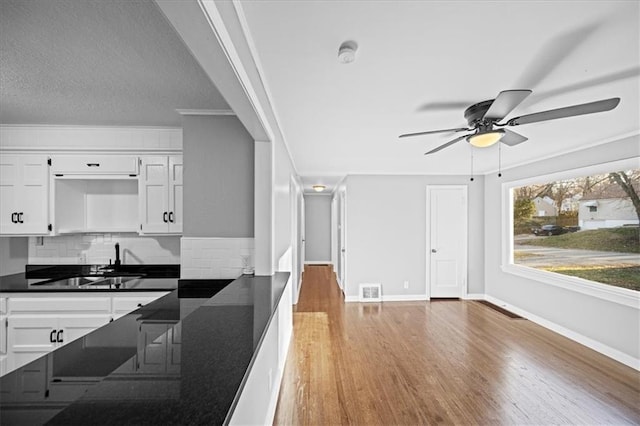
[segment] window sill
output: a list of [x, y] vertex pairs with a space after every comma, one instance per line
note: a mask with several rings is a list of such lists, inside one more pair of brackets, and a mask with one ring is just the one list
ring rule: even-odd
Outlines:
[[510, 264], [508, 265], [502, 265], [502, 271], [506, 273], [529, 279], [595, 297], [604, 300], [633, 308], [640, 309], [640, 294], [636, 291], [598, 283], [584, 279], [536, 269], [520, 265]]

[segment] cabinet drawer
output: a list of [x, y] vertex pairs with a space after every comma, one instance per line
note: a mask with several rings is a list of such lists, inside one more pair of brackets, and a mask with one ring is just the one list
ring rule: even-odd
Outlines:
[[98, 155], [83, 155], [79, 156], [57, 156], [52, 159], [51, 171], [55, 174], [83, 174], [87, 175], [98, 174], [138, 174], [138, 158], [134, 156]]
[[67, 312], [80, 313], [86, 312], [91, 313], [104, 313], [109, 314], [111, 311], [111, 301], [109, 297], [64, 298], [38, 298], [11, 298], [11, 302], [9, 308], [11, 314], [31, 313], [30, 314], [36, 313], [40, 314], [47, 313]]
[[158, 292], [157, 294], [151, 295], [138, 296], [124, 297], [113, 297], [113, 310], [114, 314], [125, 314], [137, 309], [150, 303], [162, 296], [168, 293], [165, 292]]

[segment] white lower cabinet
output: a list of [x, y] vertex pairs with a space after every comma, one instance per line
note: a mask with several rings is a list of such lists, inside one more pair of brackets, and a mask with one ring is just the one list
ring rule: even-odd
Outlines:
[[114, 296], [108, 293], [103, 296], [89, 297], [85, 295], [58, 297], [9, 297], [7, 303], [7, 316], [1, 315], [3, 333], [0, 337], [0, 376], [25, 365], [59, 347], [80, 338], [114, 320], [169, 293], [167, 292], [145, 292]]
[[109, 297], [11, 297], [8, 303], [7, 332], [7, 372], [16, 369], [48, 353], [53, 350], [82, 336], [108, 323], [111, 319], [111, 301]]

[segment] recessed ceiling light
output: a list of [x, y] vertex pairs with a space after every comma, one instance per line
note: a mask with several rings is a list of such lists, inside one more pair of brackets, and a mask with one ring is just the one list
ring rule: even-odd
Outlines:
[[312, 186], [313, 190], [317, 192], [322, 192], [326, 188], [325, 185], [323, 185], [317, 184]]
[[338, 58], [341, 63], [345, 64], [353, 62], [355, 58], [358, 46], [355, 41], [345, 41], [340, 45], [338, 54]]

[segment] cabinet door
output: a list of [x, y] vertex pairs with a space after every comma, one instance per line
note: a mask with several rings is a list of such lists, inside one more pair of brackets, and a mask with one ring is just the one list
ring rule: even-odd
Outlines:
[[168, 177], [169, 199], [169, 209], [171, 213], [170, 217], [169, 230], [170, 233], [182, 233], [183, 223], [183, 165], [182, 156], [169, 156], [169, 173]]
[[22, 186], [16, 198], [16, 204], [19, 206], [20, 218], [23, 223], [19, 223], [19, 229], [21, 234], [48, 234], [48, 165], [46, 156], [22, 156], [20, 163], [20, 170]]
[[138, 346], [138, 360], [137, 371], [143, 373], [162, 373], [166, 372], [168, 339], [167, 332], [170, 326], [165, 323], [156, 323], [142, 322], [139, 327]]
[[8, 365], [8, 370], [12, 370], [20, 367], [48, 353], [56, 347], [56, 336], [58, 320], [56, 315], [40, 315], [36, 316], [9, 316], [8, 321], [7, 335], [8, 345], [7, 351], [9, 356]]
[[57, 342], [59, 347], [86, 335], [102, 326], [107, 324], [111, 320], [111, 315], [65, 315], [58, 318], [58, 330], [63, 332], [60, 335], [60, 342]]
[[[27, 367], [21, 368], [9, 379], [4, 381], [3, 386], [0, 390], [0, 398], [3, 403], [17, 401], [21, 402], [30, 401], [44, 401], [46, 397], [47, 377], [47, 364], [46, 359], [41, 359]], [[33, 424], [41, 424], [42, 422], [33, 420]]]
[[0, 155], [0, 234], [11, 235], [48, 234], [48, 170], [47, 157], [42, 155]]
[[19, 191], [19, 173], [18, 156], [12, 155], [6, 155], [2, 154], [0, 157], [0, 234], [9, 234], [17, 232], [17, 225], [15, 222], [15, 214], [18, 210], [15, 201], [16, 195]]
[[141, 233], [167, 233], [169, 228], [168, 215], [169, 211], [168, 206], [168, 158], [165, 156], [150, 156], [141, 158], [141, 171], [139, 181], [139, 195], [140, 207], [141, 229]]

